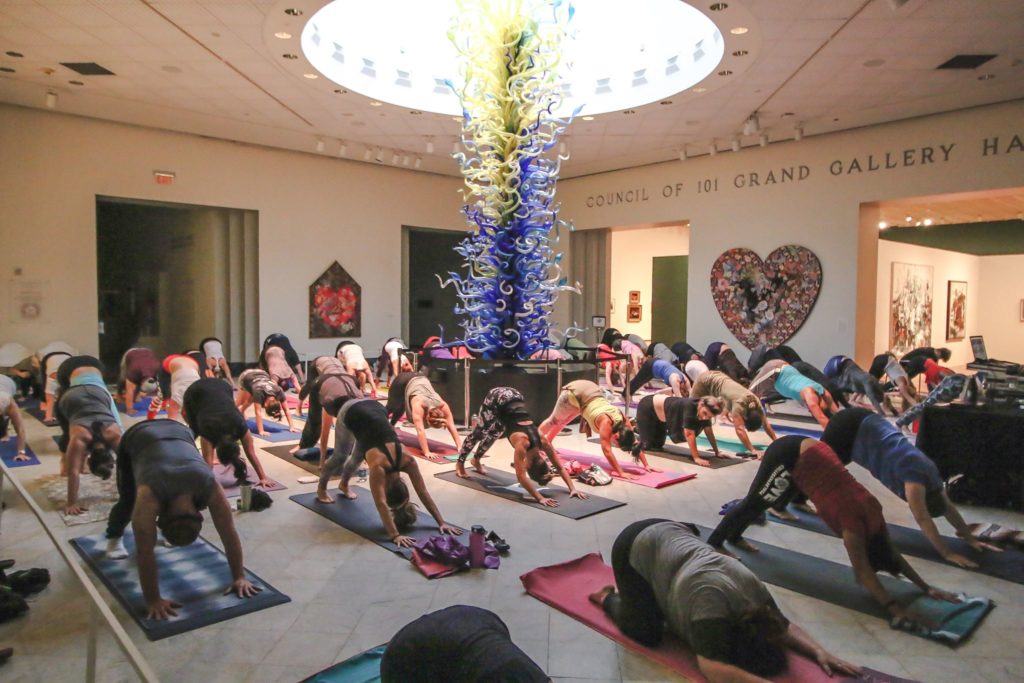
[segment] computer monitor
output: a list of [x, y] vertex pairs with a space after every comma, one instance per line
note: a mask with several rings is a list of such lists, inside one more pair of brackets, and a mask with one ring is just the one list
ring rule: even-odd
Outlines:
[[970, 337], [970, 342], [975, 358], [976, 362], [989, 361], [984, 340], [983, 335], [975, 335]]

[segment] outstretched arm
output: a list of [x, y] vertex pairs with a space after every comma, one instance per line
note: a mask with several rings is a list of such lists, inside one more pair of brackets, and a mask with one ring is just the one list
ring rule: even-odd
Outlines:
[[[753, 445], [746, 430], [743, 418], [737, 415], [730, 415], [735, 433], [738, 439], [744, 446], [748, 452], [756, 453], [759, 459], [763, 456]], [[770, 428], [766, 420], [764, 425], [767, 432]]]
[[461, 441], [455, 424], [454, 417], [449, 405], [445, 402], [442, 407], [444, 414], [446, 427], [452, 437], [456, 449], [460, 448], [461, 444]]
[[604, 456], [613, 469], [613, 475], [627, 479], [636, 479], [636, 475], [629, 474], [624, 471], [613, 454], [611, 445], [612, 429], [612, 419], [604, 415], [599, 428], [600, 441], [602, 452]]
[[577, 490], [571, 477], [565, 469], [557, 452], [547, 439], [542, 439], [542, 447], [549, 460], [556, 469], [566, 485], [570, 495], [570, 498], [574, 497], [586, 499], [588, 495]]
[[424, 457], [430, 459], [436, 457], [430, 452], [429, 443], [425, 432], [424, 415], [425, 411], [422, 408], [422, 402], [418, 397], [413, 399], [410, 406], [412, 414], [409, 416], [416, 431], [419, 447]]
[[420, 500], [437, 523], [440, 531], [443, 533], [451, 533], [457, 535], [462, 533], [461, 529], [448, 525], [443, 518], [436, 504], [430, 494], [417, 464], [415, 460], [410, 458], [405, 460], [403, 466], [403, 470], [409, 477], [410, 481]]
[[140, 587], [142, 591], [147, 610], [147, 618], [161, 620], [176, 616], [176, 607], [181, 606], [172, 600], [164, 600], [159, 592], [158, 571], [155, 555], [155, 546], [157, 534], [156, 519], [160, 506], [147, 487], [139, 488], [132, 516], [132, 526], [135, 540]]
[[259, 479], [259, 484], [265, 486], [269, 486], [273, 483], [267, 476], [259, 459], [255, 451], [254, 443], [251, 432], [247, 430], [241, 441], [243, 450], [247, 458], [251, 463], [256, 471]]
[[783, 638], [783, 644], [790, 649], [817, 662], [827, 675], [831, 676], [835, 673], [847, 676], [859, 676], [860, 668], [833, 655], [827, 651], [799, 626], [791, 622]]
[[822, 407], [823, 402], [815, 391], [808, 386], [801, 391], [801, 398], [806, 405], [809, 411], [816, 420], [822, 427], [826, 427], [828, 423], [828, 418], [825, 414]]
[[[549, 507], [558, 507], [559, 503], [555, 500], [544, 496], [538, 489], [533, 481], [528, 475], [525, 460], [526, 449], [517, 447], [515, 451], [513, 463], [517, 479], [520, 484], [523, 488], [534, 500], [542, 505]], [[563, 479], [566, 479], [563, 468]]]
[[26, 453], [26, 441], [24, 423], [22, 419], [21, 413], [13, 400], [7, 410], [8, 416], [15, 431], [16, 437], [16, 455], [14, 460], [19, 461], [27, 461], [29, 459]]

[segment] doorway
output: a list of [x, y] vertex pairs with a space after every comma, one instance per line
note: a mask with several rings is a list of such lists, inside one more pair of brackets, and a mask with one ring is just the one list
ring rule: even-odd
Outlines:
[[459, 301], [454, 287], [441, 288], [437, 275], [447, 280], [449, 272], [464, 273], [463, 259], [454, 249], [466, 236], [466, 232], [405, 226], [404, 230], [405, 284], [403, 295], [406, 313], [406, 342], [415, 345], [421, 344], [429, 337], [443, 334], [445, 341], [461, 336], [463, 331], [459, 324], [461, 317], [456, 315], [454, 310]]
[[97, 197], [97, 261], [100, 358], [111, 380], [117, 377], [122, 353], [136, 345], [151, 348], [159, 357], [196, 348], [202, 339], [212, 336], [221, 339], [230, 362], [254, 361], [260, 342], [258, 335], [258, 211], [142, 201], [122, 198]]
[[687, 340], [688, 254], [679, 256], [657, 256], [652, 259], [651, 310], [651, 340], [663, 342], [670, 345], [675, 341]]

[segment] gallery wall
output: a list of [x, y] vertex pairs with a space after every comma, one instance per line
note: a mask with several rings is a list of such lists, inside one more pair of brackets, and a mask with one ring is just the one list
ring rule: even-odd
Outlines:
[[[652, 258], [659, 256], [676, 256], [687, 255], [689, 251], [689, 229], [684, 223], [676, 225], [627, 227], [616, 228], [611, 231], [611, 304], [609, 324], [626, 334], [634, 333], [649, 341], [651, 335]], [[627, 307], [629, 291], [639, 291], [642, 308], [642, 320], [637, 323], [627, 323]]]
[[[814, 251], [823, 266], [823, 285], [814, 310], [790, 343], [812, 362], [822, 363], [834, 353], [854, 355], [858, 308], [876, 305], [875, 262], [859, 264], [857, 259], [870, 260], [874, 251], [857, 254], [861, 204], [881, 200], [1024, 185], [1024, 102], [1019, 101], [837, 133], [744, 148], [738, 153], [729, 152], [562, 181], [559, 188], [564, 217], [573, 220], [578, 230], [619, 225], [689, 220], [690, 226], [688, 341], [699, 347], [719, 339], [735, 346], [742, 360], [748, 354], [722, 323], [711, 297], [708, 277], [714, 260], [732, 247], [750, 247], [763, 257], [779, 246], [796, 243]], [[864, 324], [869, 339], [857, 356], [862, 363], [887, 345], [887, 338], [876, 336], [873, 313]], [[791, 132], [769, 130], [769, 138], [789, 137]], [[857, 278], [861, 265], [866, 276]]]
[[[97, 352], [96, 195], [256, 210], [259, 214], [259, 301], [260, 337], [277, 330], [288, 333], [299, 350], [308, 355], [333, 351], [338, 340], [308, 340], [307, 287], [333, 260], [338, 260], [363, 287], [362, 344], [371, 350], [389, 336], [401, 333], [401, 225], [462, 229], [458, 179], [361, 163], [319, 155], [288, 152], [5, 105], [0, 107], [0, 277], [5, 292], [0, 317], [0, 341], [17, 341], [33, 349], [59, 338], [86, 352]], [[44, 288], [43, 314], [37, 321], [21, 321], [12, 302], [25, 283], [40, 283]], [[172, 185], [156, 185], [153, 174], [156, 169], [177, 174]]]
[[[1024, 255], [1006, 255], [1002, 256], [985, 256], [980, 258], [980, 293], [976, 316], [978, 333], [984, 334], [989, 357], [1024, 363], [1024, 322], [1022, 318], [1022, 301], [1024, 297]], [[968, 325], [972, 321], [969, 314]]]

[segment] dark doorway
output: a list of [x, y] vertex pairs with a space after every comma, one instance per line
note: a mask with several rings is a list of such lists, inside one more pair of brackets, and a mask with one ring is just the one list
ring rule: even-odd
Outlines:
[[252, 360], [258, 345], [258, 219], [256, 211], [136, 201], [128, 199], [96, 197], [99, 348], [109, 381], [117, 378], [122, 353], [136, 345], [151, 348], [160, 356], [196, 348], [203, 338], [213, 336], [220, 338], [230, 361]]
[[458, 326], [461, 318], [453, 312], [458, 300], [452, 285], [442, 289], [437, 276], [447, 279], [450, 271], [462, 274], [462, 257], [453, 250], [466, 236], [466, 232], [418, 228], [407, 228], [407, 261], [408, 265], [407, 288], [409, 343], [415, 345], [422, 344], [425, 339], [443, 333], [446, 340], [462, 336], [462, 328]]
[[675, 341], [686, 340], [687, 323], [688, 265], [688, 256], [667, 256], [663, 257], [653, 257], [652, 268], [651, 339], [670, 344]]

